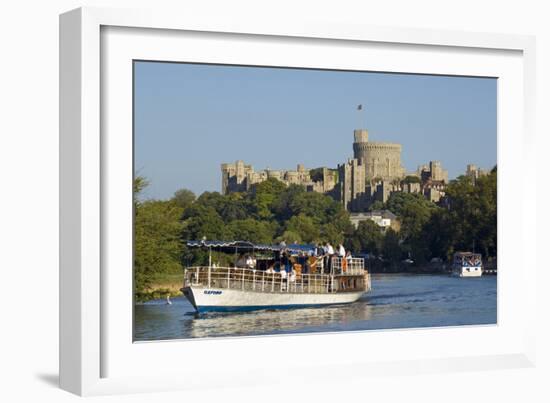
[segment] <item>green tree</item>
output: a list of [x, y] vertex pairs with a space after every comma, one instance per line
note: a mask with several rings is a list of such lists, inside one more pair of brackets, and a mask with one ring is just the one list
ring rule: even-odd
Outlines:
[[385, 209], [385, 204], [381, 201], [379, 200], [377, 200], [371, 204], [368, 208], [368, 211], [374, 211], [381, 210]]
[[404, 184], [416, 183], [420, 183], [420, 179], [418, 176], [412, 175], [407, 175], [401, 182]]
[[227, 225], [227, 231], [231, 234], [231, 238], [237, 240], [248, 241], [254, 243], [262, 243], [267, 244], [273, 242], [274, 234], [274, 227], [268, 222], [263, 222], [250, 218], [242, 220], [234, 220]]
[[272, 204], [279, 195], [283, 192], [286, 187], [283, 183], [274, 178], [268, 178], [268, 179], [257, 184], [253, 185], [249, 193], [249, 198], [250, 196], [252, 210], [257, 218], [268, 220], [274, 217], [272, 210]]
[[323, 180], [324, 179], [323, 172], [323, 167], [319, 168], [310, 169], [309, 173], [310, 175], [311, 180], [315, 182], [319, 182]]
[[333, 245], [337, 245], [344, 242], [344, 234], [334, 223], [329, 223], [321, 226], [321, 237], [325, 242], [328, 241]]
[[397, 263], [401, 260], [402, 252], [400, 244], [399, 235], [395, 231], [390, 228], [386, 232], [383, 239], [382, 246], [382, 253], [385, 259], [386, 259], [393, 264]]
[[225, 197], [218, 192], [207, 192], [202, 193], [197, 199], [195, 205], [207, 208], [211, 208], [215, 210], [219, 214], [225, 202]]
[[285, 241], [287, 244], [294, 243], [301, 243], [303, 242], [299, 234], [293, 231], [287, 230], [285, 230], [280, 236], [275, 239], [276, 243], [277, 242]]
[[206, 207], [202, 205], [195, 203], [186, 210], [183, 215], [183, 223], [182, 238], [186, 240], [199, 240], [204, 238], [208, 240], [224, 240], [229, 235], [224, 222], [214, 208], [210, 206]]
[[182, 227], [180, 220], [183, 209], [171, 201], [157, 201], [153, 200], [140, 203], [135, 210], [134, 231], [134, 281], [136, 297], [139, 301], [150, 286], [153, 279], [160, 274], [178, 271], [182, 269], [180, 261], [183, 250], [183, 245], [180, 238]]
[[401, 224], [400, 232], [400, 236], [403, 240], [408, 241], [419, 235], [423, 227], [428, 221], [432, 213], [438, 208], [435, 204], [419, 194], [414, 193], [394, 192], [391, 195], [386, 204], [386, 208], [398, 216]]
[[482, 252], [484, 256], [496, 256], [497, 234], [497, 172], [496, 167], [489, 174], [472, 181], [470, 177], [462, 176], [451, 182], [446, 189], [446, 195], [449, 212], [449, 220], [453, 229], [453, 245], [455, 250], [470, 250], [475, 247], [476, 251]]
[[320, 234], [320, 230], [312, 218], [307, 216], [303, 214], [299, 214], [299, 215], [291, 217], [286, 223], [286, 231], [298, 235], [297, 239], [298, 239], [302, 242], [310, 243], [319, 240]]
[[145, 189], [149, 184], [148, 180], [142, 176], [138, 176], [134, 178], [133, 183], [133, 195], [134, 207], [137, 207], [140, 203], [138, 198], [143, 189]]
[[452, 255], [454, 251], [454, 230], [448, 210], [442, 208], [434, 211], [429, 220], [424, 226], [420, 235], [413, 242], [413, 255], [415, 259], [420, 262], [430, 261], [434, 256], [443, 259], [449, 259]]
[[347, 240], [346, 244], [347, 248], [352, 250], [355, 253], [367, 252], [370, 254], [379, 255], [382, 245], [383, 235], [380, 227], [371, 220], [360, 221], [357, 228]]
[[291, 184], [278, 195], [273, 201], [271, 207], [275, 217], [279, 222], [284, 222], [291, 218], [295, 213], [292, 208], [292, 204], [295, 199], [300, 195], [306, 193], [305, 187], [299, 185]]
[[173, 197], [173, 201], [179, 206], [184, 209], [188, 207], [195, 201], [196, 197], [194, 193], [190, 190], [186, 189], [180, 189], [175, 192]]
[[218, 204], [218, 212], [222, 219], [227, 223], [236, 220], [243, 220], [249, 217], [251, 208], [249, 200], [247, 200], [244, 193], [236, 192], [225, 196], [223, 198]]

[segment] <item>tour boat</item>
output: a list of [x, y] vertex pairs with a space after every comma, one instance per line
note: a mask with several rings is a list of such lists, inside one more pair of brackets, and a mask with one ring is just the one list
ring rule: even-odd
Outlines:
[[453, 266], [452, 275], [459, 277], [478, 277], [482, 276], [483, 271], [482, 264], [482, 259], [480, 254], [473, 253], [469, 252], [455, 252], [453, 259]]
[[[371, 289], [370, 275], [364, 267], [363, 258], [314, 257], [314, 247], [306, 245], [258, 245], [240, 241], [225, 242], [211, 241], [189, 241], [187, 247], [201, 247], [209, 250], [209, 265], [186, 267], [182, 291], [197, 312], [250, 311], [254, 310], [298, 308], [353, 303]], [[236, 263], [231, 267], [221, 267], [212, 261], [212, 250], [226, 253], [234, 253]], [[283, 256], [287, 256], [287, 260], [283, 262]]]

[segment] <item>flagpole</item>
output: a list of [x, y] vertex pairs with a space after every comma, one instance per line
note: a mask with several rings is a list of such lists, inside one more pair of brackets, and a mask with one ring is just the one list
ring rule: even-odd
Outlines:
[[364, 107], [363, 104], [358, 104], [357, 109], [357, 110], [359, 113], [359, 125], [358, 129], [365, 129], [366, 131], [366, 112]]

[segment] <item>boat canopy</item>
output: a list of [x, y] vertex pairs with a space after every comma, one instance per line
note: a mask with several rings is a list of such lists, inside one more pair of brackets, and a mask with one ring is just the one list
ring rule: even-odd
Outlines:
[[301, 253], [312, 254], [315, 249], [315, 245], [303, 244], [276, 245], [264, 244], [256, 244], [246, 241], [228, 241], [206, 240], [190, 240], [185, 244], [191, 248], [203, 248], [221, 251], [222, 252], [232, 253], [236, 252], [243, 253], [249, 253], [257, 251], [260, 252], [277, 252], [286, 249], [292, 254], [297, 254]]
[[472, 252], [455, 252], [454, 255], [455, 258], [464, 257], [481, 257], [481, 254]]
[[482, 265], [482, 258], [481, 254], [477, 253], [469, 252], [456, 252], [454, 255], [454, 264], [464, 266], [473, 266], [477, 267]]

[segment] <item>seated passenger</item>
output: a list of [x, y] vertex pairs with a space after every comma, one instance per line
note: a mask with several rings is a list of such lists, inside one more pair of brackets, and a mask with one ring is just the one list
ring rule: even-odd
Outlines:
[[294, 270], [292, 270], [290, 274], [289, 281], [291, 282], [295, 282], [296, 280], [296, 271]]
[[246, 268], [246, 258], [244, 254], [241, 254], [237, 260], [235, 262], [235, 267], [240, 268]]
[[309, 259], [305, 259], [304, 265], [302, 267], [302, 273], [305, 274], [309, 274], [311, 269], [311, 265], [309, 261]]
[[281, 271], [284, 269], [287, 273], [290, 272], [291, 268], [291, 264], [290, 255], [286, 250], [282, 253], [281, 258]]
[[256, 266], [256, 260], [250, 255], [248, 255], [246, 259], [246, 267], [250, 269], [254, 269]]

